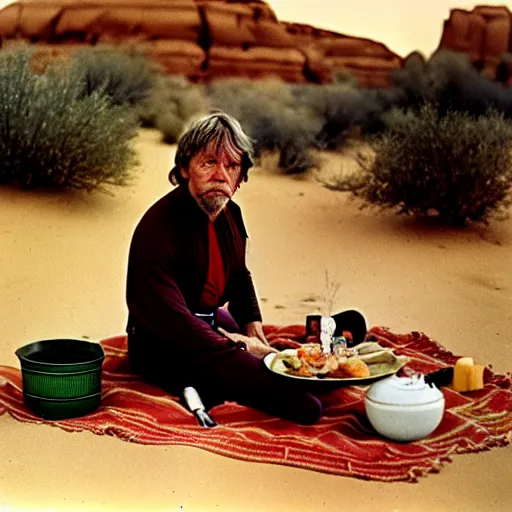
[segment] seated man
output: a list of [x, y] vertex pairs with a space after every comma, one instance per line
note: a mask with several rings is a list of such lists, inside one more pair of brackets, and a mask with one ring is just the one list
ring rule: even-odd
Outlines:
[[[317, 398], [270, 372], [264, 366], [261, 359], [274, 349], [269, 346], [263, 332], [260, 308], [245, 257], [247, 236], [240, 209], [231, 199], [241, 183], [248, 180], [248, 172], [253, 164], [253, 146], [236, 120], [223, 113], [215, 113], [195, 121], [180, 139], [175, 158], [175, 165], [169, 176], [171, 183], [178, 186], [150, 207], [136, 227], [130, 247], [127, 279], [128, 331], [128, 348], [131, 367], [146, 380], [177, 396], [188, 386], [196, 388], [207, 408], [228, 400], [303, 424], [314, 424], [322, 415], [322, 404]], [[228, 310], [218, 308], [228, 302]]]

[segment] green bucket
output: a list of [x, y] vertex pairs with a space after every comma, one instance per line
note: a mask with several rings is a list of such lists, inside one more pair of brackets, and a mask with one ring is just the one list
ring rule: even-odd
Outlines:
[[104, 352], [100, 344], [74, 339], [50, 339], [36, 342], [26, 345], [16, 350], [16, 354], [20, 361], [22, 374], [24, 402], [34, 413], [43, 418], [52, 420], [72, 418], [86, 415], [97, 409], [101, 402], [101, 375]]

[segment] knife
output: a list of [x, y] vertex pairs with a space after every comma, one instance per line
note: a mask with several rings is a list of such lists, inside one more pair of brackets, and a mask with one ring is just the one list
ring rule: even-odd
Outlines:
[[215, 427], [217, 424], [210, 416], [207, 412], [197, 391], [195, 388], [189, 386], [184, 389], [183, 396], [188, 408], [196, 417], [200, 425], [208, 428]]

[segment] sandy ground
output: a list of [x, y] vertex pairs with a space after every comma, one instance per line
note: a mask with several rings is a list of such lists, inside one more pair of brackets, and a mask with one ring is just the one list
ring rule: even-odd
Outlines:
[[[512, 220], [462, 231], [360, 210], [344, 193], [330, 191], [307, 179], [296, 179], [256, 169], [236, 197], [243, 209], [250, 236], [249, 258], [267, 323], [303, 323], [305, 315], [323, 306], [326, 270], [330, 280], [342, 283], [333, 310], [355, 307], [364, 310], [370, 325], [385, 325], [400, 333], [421, 329], [458, 354], [473, 356], [477, 361], [492, 364], [498, 372], [512, 371], [512, 272]], [[457, 456], [437, 475], [428, 476], [416, 484], [389, 484], [361, 481], [290, 468], [237, 461], [185, 446], [142, 446], [88, 433], [70, 434], [50, 426], [22, 424], [5, 415], [0, 418], [0, 510], [130, 510], [201, 511], [409, 511], [503, 511], [511, 509], [512, 448], [499, 448], [482, 454]], [[85, 337], [96, 340], [123, 332], [126, 315], [124, 290], [127, 250], [133, 227], [146, 208], [170, 188], [166, 178], [174, 149], [159, 143], [155, 131], [143, 131], [137, 141], [142, 163], [136, 186], [115, 190], [115, 196], [24, 192], [9, 188], [0, 189], [0, 364], [19, 366], [13, 350], [26, 343], [49, 337]], [[341, 165], [330, 159], [329, 165]]]

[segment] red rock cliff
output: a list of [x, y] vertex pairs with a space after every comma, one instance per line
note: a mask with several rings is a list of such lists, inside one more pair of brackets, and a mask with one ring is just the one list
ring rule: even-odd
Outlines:
[[503, 54], [512, 52], [512, 16], [510, 10], [504, 6], [477, 6], [471, 11], [456, 9], [451, 10], [449, 18], [444, 23], [443, 35], [438, 50], [447, 49], [468, 54], [476, 67], [481, 70], [484, 75], [492, 79], [499, 78], [499, 67]]
[[241, 76], [253, 78], [274, 75], [291, 82], [325, 82], [331, 79], [333, 71], [341, 66], [350, 70], [358, 77], [363, 87], [389, 86], [391, 70], [401, 66], [403, 60], [383, 45], [366, 39], [356, 38], [321, 30], [305, 25], [279, 22], [273, 10], [264, 2], [257, 0], [236, 1], [224, 0], [82, 0], [78, 3], [72, 0], [22, 0], [0, 10], [0, 37], [4, 48], [22, 39], [34, 44], [40, 55], [53, 55], [64, 54], [86, 45], [107, 44], [113, 45], [134, 44], [142, 48], [169, 73], [185, 75], [191, 79], [201, 81], [222, 76]]

